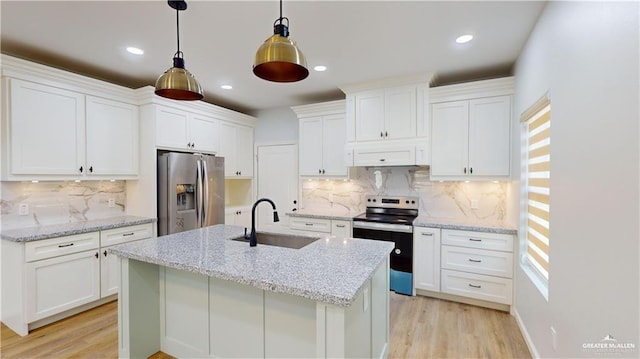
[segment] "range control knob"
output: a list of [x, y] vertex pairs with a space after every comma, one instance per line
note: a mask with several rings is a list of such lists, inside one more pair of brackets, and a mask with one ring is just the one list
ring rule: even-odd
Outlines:
[[378, 200], [374, 199], [373, 198], [373, 202], [376, 202]]
[[411, 202], [408, 200], [406, 200], [405, 203], [408, 204]]
[[396, 255], [397, 253], [398, 255], [401, 254], [401, 250], [396, 248], [394, 251]]
[[415, 204], [415, 200], [412, 200], [411, 203], [414, 204]]

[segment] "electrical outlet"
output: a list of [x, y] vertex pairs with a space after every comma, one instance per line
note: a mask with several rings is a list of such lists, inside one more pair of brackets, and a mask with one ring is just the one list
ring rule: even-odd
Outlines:
[[29, 214], [29, 205], [26, 203], [20, 203], [19, 206], [18, 210], [20, 216], [25, 216]]
[[111, 208], [115, 207], [115, 199], [113, 198], [109, 198], [108, 201], [108, 207], [112, 207]]
[[550, 327], [551, 333], [552, 348], [555, 352], [557, 349], [557, 333], [554, 327]]
[[473, 199], [469, 202], [471, 202], [471, 209], [478, 209], [478, 201], [477, 199]]

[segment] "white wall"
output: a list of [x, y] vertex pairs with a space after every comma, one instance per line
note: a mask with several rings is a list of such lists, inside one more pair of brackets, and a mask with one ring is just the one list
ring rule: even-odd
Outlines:
[[298, 120], [293, 110], [289, 107], [283, 107], [259, 111], [256, 115], [255, 140], [255, 145], [279, 143], [298, 143]]
[[[624, 3], [554, 2], [548, 3], [516, 64], [516, 111], [518, 115], [549, 90], [552, 110], [551, 146], [550, 276], [548, 301], [543, 298], [522, 270], [518, 267], [515, 310], [538, 355], [542, 357], [639, 357], [640, 348], [639, 189], [639, 34], [639, 5], [637, 1]], [[632, 351], [601, 354], [583, 348], [583, 343], [600, 343], [606, 335], [611, 335], [620, 343], [632, 343], [636, 348]], [[550, 326], [557, 330], [557, 350], [552, 349]]]

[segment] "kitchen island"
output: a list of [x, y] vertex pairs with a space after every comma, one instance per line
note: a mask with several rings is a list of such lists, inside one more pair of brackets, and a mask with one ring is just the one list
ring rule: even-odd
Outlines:
[[175, 357], [386, 357], [388, 340], [388, 322], [389, 254], [394, 245], [387, 242], [325, 236], [299, 250], [259, 244], [250, 248], [248, 243], [231, 240], [244, 234], [243, 226], [217, 225], [114, 247], [110, 252], [120, 256], [121, 268], [119, 302], [119, 357], [146, 357], [160, 350]]

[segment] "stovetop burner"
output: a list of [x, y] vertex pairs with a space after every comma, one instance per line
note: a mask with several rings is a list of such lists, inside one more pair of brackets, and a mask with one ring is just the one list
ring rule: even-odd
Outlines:
[[418, 215], [418, 203], [419, 201], [417, 197], [403, 197], [381, 196], [366, 196], [367, 204], [366, 212], [353, 218], [354, 221], [360, 221], [384, 223], [412, 225], [413, 221]]

